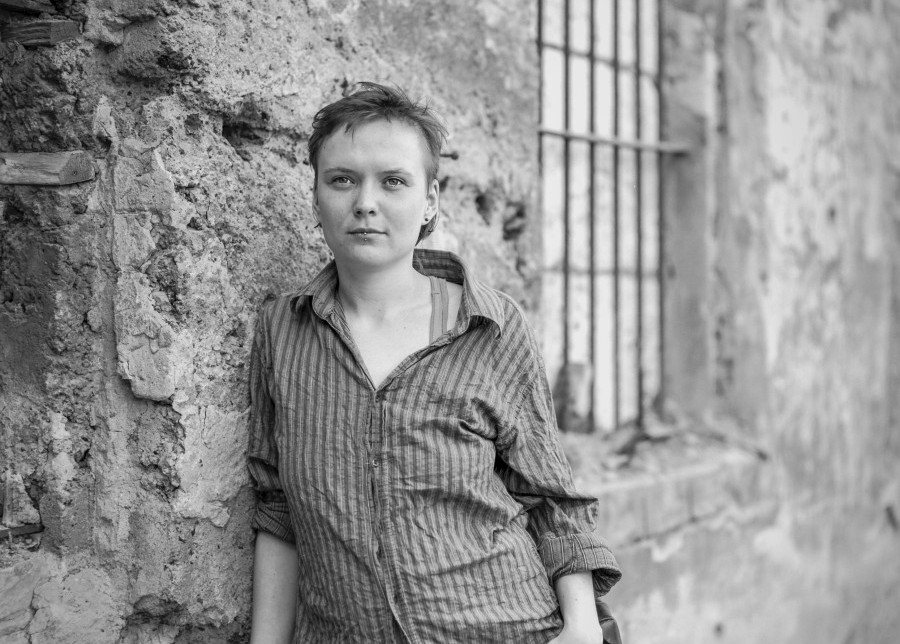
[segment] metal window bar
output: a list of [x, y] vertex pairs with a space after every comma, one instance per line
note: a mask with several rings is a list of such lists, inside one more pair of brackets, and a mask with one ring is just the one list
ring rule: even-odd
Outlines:
[[[564, 243], [563, 253], [565, 258], [569, 258], [570, 250], [570, 223], [571, 215], [570, 211], [571, 199], [570, 187], [571, 181], [571, 166], [568, 161], [571, 157], [571, 138], [564, 138], [563, 158], [565, 159], [563, 175], [564, 193], [563, 229]], [[571, 110], [570, 99], [571, 93], [569, 89], [571, 85], [571, 51], [567, 48], [563, 52], [564, 62], [564, 72], [563, 81], [565, 86], [563, 109], [564, 130], [570, 129], [570, 114]], [[563, 293], [564, 309], [566, 313], [570, 310], [571, 274], [567, 269], [563, 271]], [[570, 0], [564, 0], [564, 42], [569, 43], [571, 36], [571, 29]], [[563, 329], [563, 355], [568, 356], [570, 341], [569, 324], [564, 322]]]
[[[658, 251], [657, 274], [657, 281], [659, 285], [657, 305], [658, 309], [658, 344], [660, 348], [659, 357], [659, 382], [658, 401], [661, 403], [666, 400], [665, 382], [666, 365], [664, 348], [665, 328], [666, 319], [665, 314], [664, 268], [666, 259], [664, 238], [665, 216], [665, 207], [663, 183], [664, 158], [662, 154], [656, 154], [657, 190], [657, 245]], [[657, 57], [656, 66], [658, 79], [665, 78], [664, 71], [665, 56], [663, 50], [663, 37], [665, 21], [664, 16], [665, 2], [658, 0], [656, 13], [657, 21], [656, 25], [657, 39]], [[658, 126], [658, 138], [665, 139], [667, 133], [664, 130], [665, 94], [662, 90], [661, 81], [656, 82], [657, 94]], [[687, 148], [679, 151], [687, 153]]]
[[[603, 63], [612, 66], [615, 60], [612, 57], [597, 55], [592, 48], [586, 50], [576, 47], [568, 47], [558, 44], [545, 42], [542, 47], [546, 50], [553, 50], [561, 52], [567, 51], [571, 54], [589, 58], [598, 63]], [[655, 72], [644, 69], [640, 70], [633, 65], [625, 63], [620, 63], [619, 67], [621, 71], [636, 73], [655, 82], [659, 79]], [[591, 3], [590, 11], [594, 11], [595, 5]]]
[[[597, 348], [596, 335], [593, 330], [596, 326], [596, 312], [593, 304], [596, 297], [596, 219], [591, 215], [589, 222], [589, 298], [591, 304], [589, 314], [589, 357], [592, 365], [596, 363], [597, 357]], [[596, 136], [597, 125], [596, 102], [596, 76], [594, 68], [596, 57], [596, 20], [595, 3], [590, 1], [589, 10], [589, 57], [591, 62], [589, 69], [589, 129], [591, 138]], [[589, 194], [588, 199], [589, 207], [592, 211], [596, 202], [596, 184], [593, 178], [596, 174], [596, 141], [592, 140], [589, 143]], [[591, 404], [588, 411], [588, 427], [593, 428], [596, 424], [595, 405]], [[592, 371], [589, 376], [589, 389], [592, 393], [596, 386], [596, 378]]]
[[[662, 195], [662, 155], [688, 152], [690, 147], [663, 139], [661, 114], [664, 106], [661, 85], [664, 59], [661, 40], [664, 21], [662, 0], [581, 0], [581, 11], [587, 1], [587, 47], [572, 42], [573, 0], [538, 0], [538, 48], [540, 59], [540, 95], [539, 168], [545, 183], [550, 172], [547, 141], [562, 142], [561, 192], [562, 196], [562, 319], [558, 321], [562, 344], [559, 377], [564, 380], [557, 406], [569, 405], [570, 373], [572, 345], [573, 286], [587, 273], [588, 328], [587, 349], [587, 382], [589, 406], [584, 415], [586, 431], [594, 431], [598, 426], [596, 409], [599, 359], [605, 360], [612, 375], [611, 409], [604, 414], [612, 419], [609, 431], [628, 421], [643, 429], [647, 404], [661, 398], [664, 348], [663, 287], [664, 217]], [[573, 143], [588, 148], [587, 231], [577, 229], [579, 222], [573, 220]], [[562, 76], [561, 117], [555, 127], [547, 120], [545, 58], [551, 52], [562, 57]], [[598, 278], [611, 278], [612, 302], [610, 355], [599, 356], [597, 332]], [[656, 69], [645, 69], [642, 51], [646, 36], [641, 2], [655, 3]], [[645, 300], [646, 280], [655, 280], [657, 317], [656, 350], [648, 357]], [[611, 181], [609, 212], [598, 212], [598, 157], [609, 153]], [[573, 83], [586, 81], [588, 90], [586, 130], [572, 127]], [[612, 74], [608, 87], [611, 97], [608, 132], [603, 134], [599, 121], [601, 114], [597, 99], [598, 75], [602, 69]], [[656, 217], [648, 217], [644, 200], [645, 183], [644, 160], [647, 155], [655, 156]], [[655, 95], [657, 140], [646, 139], [642, 121], [646, 107], [643, 83], [649, 80]], [[597, 218], [608, 217], [612, 236], [608, 269], [598, 266], [599, 243]], [[611, 31], [606, 34], [610, 56], [598, 52], [598, 4], [609, 1]], [[623, 48], [622, 2], [631, 1], [633, 51], [629, 62]], [[624, 348], [625, 317], [623, 287], [634, 292], [632, 307], [634, 344]], [[572, 234], [587, 235], [588, 263], [586, 270], [572, 262]], [[644, 268], [644, 237], [647, 225], [656, 227], [656, 267]], [[623, 163], [633, 161], [633, 194], [623, 203], [627, 187], [623, 182]], [[622, 238], [624, 226], [634, 231], [634, 257], [627, 257]], [[623, 390], [627, 378], [635, 394], [632, 408], [623, 410]], [[648, 392], [645, 362], [653, 358], [656, 390]], [[629, 73], [633, 80], [631, 105], [624, 105], [624, 80]], [[573, 60], [587, 64], [587, 78], [573, 78]], [[563, 22], [555, 27], [561, 43], [546, 37], [552, 20]], [[633, 136], [623, 136], [625, 119], [632, 118]], [[631, 357], [630, 371], [625, 364], [626, 349]]]
[[[643, 333], [644, 325], [643, 289], [644, 279], [636, 279], [637, 295], [636, 301], [637, 307], [636, 331], [637, 337], [636, 349], [637, 381], [637, 395], [636, 422], [639, 429], [644, 427], [644, 388], [645, 383], [643, 359], [644, 351]], [[637, 250], [636, 261], [638, 276], [643, 272], [643, 171], [643, 161], [641, 151], [635, 149], [635, 194], [636, 204], [635, 209]], [[634, 74], [634, 99], [635, 139], [639, 141], [642, 137], [642, 99], [640, 74]], [[642, 30], [641, 17], [641, 0], [634, 2], [634, 15], [635, 67], [640, 71], [642, 62], [641, 51]]]
[[[612, 145], [613, 163], [613, 288], [613, 347], [613, 381], [614, 393], [613, 424], [616, 429], [621, 423], [621, 353], [620, 349], [621, 325], [621, 315], [620, 264], [621, 260], [620, 247], [620, 146]], [[619, 82], [621, 70], [620, 63], [620, 0], [613, 0], [613, 32], [612, 36], [613, 46], [613, 82], [612, 86], [613, 98], [612, 106], [613, 114], [612, 134], [614, 138], [619, 138], [620, 130], [620, 89]], [[568, 324], [569, 311], [566, 311], [564, 324]], [[569, 359], [568, 354], [564, 354], [563, 360], [567, 363]], [[590, 306], [594, 308], [593, 301]], [[563, 270], [568, 270], [567, 265]], [[591, 181], [596, 179], [592, 176]]]

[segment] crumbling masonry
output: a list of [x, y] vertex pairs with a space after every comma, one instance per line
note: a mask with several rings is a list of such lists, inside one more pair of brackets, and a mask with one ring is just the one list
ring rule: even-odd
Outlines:
[[[310, 172], [304, 157], [309, 124], [317, 108], [360, 80], [390, 81], [431, 99], [453, 133], [440, 173], [443, 221], [428, 244], [459, 252], [487, 282], [512, 294], [540, 325], [535, 5], [517, 0], [253, 0], [0, 0], [0, 474], [3, 478], [0, 559], [0, 641], [4, 644], [183, 644], [247, 640], [252, 542], [249, 493], [244, 463], [248, 339], [258, 306], [268, 295], [300, 287], [329, 257], [310, 215]], [[596, 436], [565, 437], [579, 484], [602, 497], [601, 525], [626, 573], [609, 597], [629, 642], [808, 641], [889, 642], [897, 631], [900, 421], [900, 115], [899, 3], [895, 0], [666, 0], [667, 125], [670, 136], [693, 144], [698, 152], [668, 161], [668, 383], [677, 424], [657, 427], [627, 465]]]

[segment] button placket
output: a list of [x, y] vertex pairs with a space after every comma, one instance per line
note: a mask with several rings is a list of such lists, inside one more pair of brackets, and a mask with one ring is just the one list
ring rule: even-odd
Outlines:
[[380, 568], [384, 594], [394, 619], [402, 632], [406, 632], [400, 620], [400, 612], [396, 594], [396, 580], [388, 562], [391, 558], [389, 537], [384, 530], [384, 524], [386, 517], [386, 509], [382, 492], [384, 488], [385, 474], [383, 468], [384, 461], [383, 457], [386, 420], [386, 410], [383, 391], [376, 391], [373, 396], [370, 414], [370, 465], [369, 476], [373, 498], [374, 518], [373, 522], [374, 554]]
[[383, 460], [382, 456], [383, 448], [384, 430], [385, 418], [384, 414], [383, 393], [380, 391], [376, 391], [373, 397], [372, 407], [370, 413], [370, 423], [372, 427], [370, 446], [370, 465], [374, 468], [379, 468], [382, 464]]
[[383, 391], [375, 391], [371, 398], [369, 414], [369, 438], [367, 459], [369, 483], [372, 496], [373, 530], [377, 540], [381, 538], [387, 505], [384, 493], [385, 478], [384, 465], [384, 450], [386, 415]]

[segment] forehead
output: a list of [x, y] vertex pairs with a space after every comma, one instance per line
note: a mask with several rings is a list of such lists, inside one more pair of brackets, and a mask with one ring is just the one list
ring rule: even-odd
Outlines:
[[351, 125], [349, 130], [343, 125], [338, 128], [323, 141], [317, 166], [319, 171], [326, 171], [333, 166], [359, 165], [374, 166], [394, 166], [412, 171], [425, 171], [428, 154], [428, 147], [424, 136], [418, 127], [403, 121], [380, 119]]

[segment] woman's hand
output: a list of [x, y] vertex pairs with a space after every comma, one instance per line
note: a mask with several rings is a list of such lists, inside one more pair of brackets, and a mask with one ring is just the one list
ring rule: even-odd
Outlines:
[[603, 644], [603, 637], [602, 628], [598, 625], [596, 629], [588, 628], [578, 629], [574, 627], [564, 627], [558, 636], [548, 642], [548, 644]]

